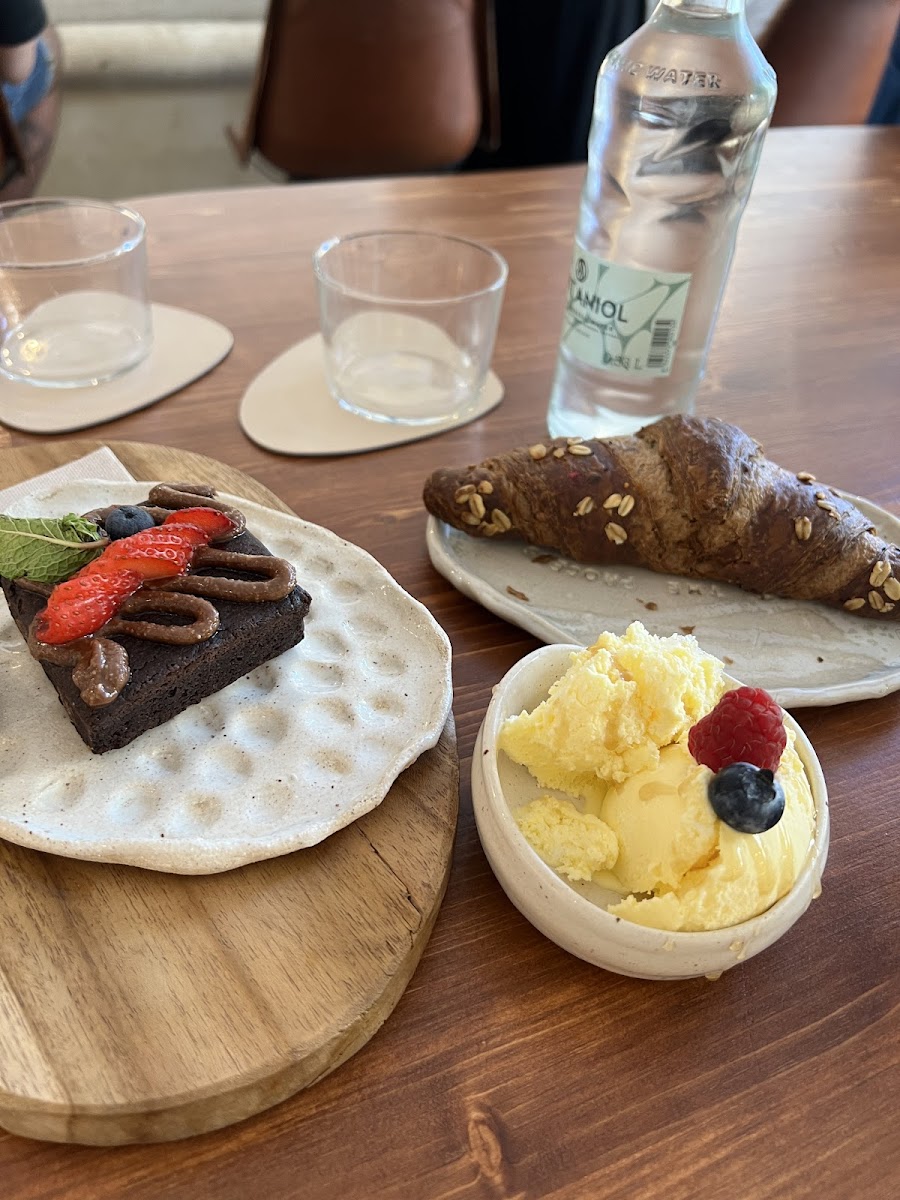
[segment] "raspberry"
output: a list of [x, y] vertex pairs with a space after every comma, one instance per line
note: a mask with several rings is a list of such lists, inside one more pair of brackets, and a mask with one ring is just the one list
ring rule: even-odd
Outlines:
[[732, 763], [749, 763], [761, 769], [776, 771], [786, 744], [782, 710], [763, 689], [743, 686], [726, 693], [715, 708], [690, 729], [688, 741], [689, 750], [696, 761], [716, 773]]

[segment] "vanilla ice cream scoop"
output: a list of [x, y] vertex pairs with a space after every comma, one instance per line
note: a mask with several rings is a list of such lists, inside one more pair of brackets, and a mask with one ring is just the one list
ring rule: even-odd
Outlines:
[[658, 766], [660, 748], [682, 739], [692, 725], [713, 708], [726, 688], [723, 664], [700, 649], [694, 637], [679, 635], [663, 638], [652, 635], [637, 621], [621, 637], [605, 632], [593, 646], [572, 655], [572, 666], [551, 688], [548, 698], [533, 711], [508, 720], [501, 733], [501, 748], [516, 761], [524, 764], [543, 786], [599, 800], [607, 782], [621, 782], [637, 772]]
[[631, 893], [621, 903], [609, 906], [609, 912], [647, 926], [676, 931], [699, 931], [735, 925], [766, 910], [790, 890], [809, 853], [815, 834], [815, 807], [809, 783], [790, 734], [777, 774], [785, 793], [785, 813], [774, 827], [760, 835], [736, 832], [715, 816], [706, 794], [712, 772], [694, 762], [685, 745], [675, 745], [662, 751], [660, 768], [640, 774], [608, 791], [599, 816], [617, 837], [620, 851], [613, 871], [621, 890]]
[[789, 731], [776, 776], [785, 794], [784, 814], [775, 826], [758, 835], [738, 832], [718, 818], [708, 798], [713, 772], [696, 761], [687, 746], [689, 728], [714, 707], [728, 685], [722, 664], [702, 652], [691, 637], [657, 638], [635, 623], [621, 639], [606, 633], [592, 648], [573, 656], [572, 664], [539, 707], [508, 720], [500, 733], [499, 746], [544, 785], [568, 793], [567, 799], [549, 795], [533, 800], [517, 814], [518, 825], [535, 851], [552, 867], [572, 880], [591, 880], [624, 896], [607, 911], [641, 925], [675, 931], [702, 931], [736, 925], [766, 910], [790, 890], [808, 856], [815, 833], [815, 807], [810, 785]]
[[618, 891], [633, 893], [651, 893], [661, 889], [676, 888], [692, 869], [702, 869], [716, 855], [718, 844], [718, 820], [706, 797], [706, 785], [711, 772], [694, 761], [685, 744], [677, 743], [661, 749], [658, 766], [637, 773], [622, 783], [610, 785], [597, 814], [616, 836], [619, 850], [610, 884]]

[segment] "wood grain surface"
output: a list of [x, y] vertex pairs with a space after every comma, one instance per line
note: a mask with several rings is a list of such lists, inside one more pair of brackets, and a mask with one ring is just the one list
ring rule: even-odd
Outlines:
[[[55, 1141], [110, 1145], [184, 1138], [244, 1119], [322, 1078], [361, 1047], [391, 1012], [419, 961], [446, 888], [458, 805], [458, 769], [452, 717], [439, 743], [399, 777], [380, 807], [311, 849], [208, 877], [184, 877], [113, 865], [74, 861], [0, 841], [0, 1125], [18, 1134]], [[263, 486], [229, 467], [192, 452], [112, 441], [111, 447], [135, 478], [196, 480], [287, 512], [287, 508]], [[0, 451], [0, 489], [78, 457], [101, 443], [72, 441]]]
[[[660, 985], [615, 977], [569, 957], [534, 930], [505, 899], [480, 850], [465, 785], [448, 893], [416, 975], [379, 1034], [329, 1078], [247, 1123], [163, 1148], [84, 1149], [0, 1136], [0, 1178], [5, 1194], [20, 1200], [221, 1200], [364, 1197], [368, 1200], [547, 1198], [555, 1200], [890, 1200], [900, 1192], [900, 806], [900, 695], [880, 700], [795, 713], [821, 756], [832, 802], [832, 842], [822, 897], [783, 941], [721, 979]], [[236, 334], [235, 350], [213, 374], [168, 401], [102, 429], [99, 433], [206, 451], [259, 479], [294, 509], [370, 550], [442, 622], [454, 645], [455, 710], [462, 757], [469, 755], [493, 685], [536, 641], [456, 593], [427, 562], [420, 494], [424, 477], [437, 465], [473, 461], [541, 434], [554, 360], [582, 170], [572, 167], [474, 177], [441, 176], [163, 197], [137, 201], [149, 224], [153, 299], [193, 307], [227, 324]], [[900, 130], [805, 129], [771, 131], [746, 215], [697, 410], [732, 419], [763, 440], [772, 458], [900, 512], [900, 348], [897, 325], [900, 266]], [[414, 227], [444, 229], [490, 242], [510, 260], [510, 276], [494, 364], [508, 391], [500, 409], [477, 423], [434, 439], [351, 459], [299, 460], [267, 454], [240, 435], [235, 411], [248, 381], [274, 356], [318, 327], [310, 255], [319, 239], [355, 229]], [[21, 434], [0, 433], [6, 444], [37, 444]]]

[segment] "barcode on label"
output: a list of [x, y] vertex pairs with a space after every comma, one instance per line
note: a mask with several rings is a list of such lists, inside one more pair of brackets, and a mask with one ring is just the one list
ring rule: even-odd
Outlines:
[[654, 322], [647, 362], [647, 369], [660, 369], [666, 367], [671, 343], [675, 330], [675, 321], [671, 319], [660, 319]]

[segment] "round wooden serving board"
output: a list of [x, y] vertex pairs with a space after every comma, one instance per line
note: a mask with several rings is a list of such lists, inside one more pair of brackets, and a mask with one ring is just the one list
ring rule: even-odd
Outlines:
[[[380, 807], [316, 847], [216, 876], [188, 877], [66, 859], [0, 842], [0, 1125], [17, 1134], [56, 1141], [108, 1145], [176, 1139], [221, 1127], [261, 1111], [321, 1078], [359, 1049], [387, 1018], [409, 981], [431, 932], [446, 885], [458, 807], [458, 765], [452, 716], [438, 745], [401, 775]], [[135, 478], [199, 480], [283, 511], [290, 511], [266, 488], [235, 469], [196, 454], [150, 445], [111, 442], [112, 449]], [[0, 452], [0, 488], [11, 485], [97, 449], [98, 442], [67, 441]], [[57, 702], [48, 686], [48, 714]], [[4, 736], [15, 735], [6, 715]]]

